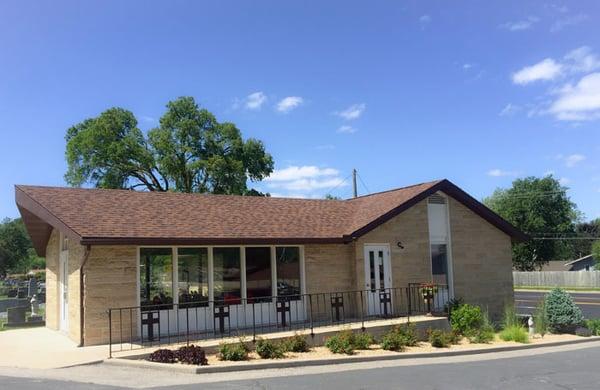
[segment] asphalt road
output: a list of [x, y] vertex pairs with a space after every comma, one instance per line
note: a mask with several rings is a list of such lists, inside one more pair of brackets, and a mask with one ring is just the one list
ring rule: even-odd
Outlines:
[[[325, 373], [307, 374], [300, 372], [288, 376], [268, 377], [257, 377], [241, 380], [227, 380], [221, 377], [219, 382], [178, 384], [162, 387], [148, 386], [154, 389], [322, 389], [447, 389], [585, 389], [598, 389], [600, 382], [600, 371], [597, 363], [600, 359], [600, 346], [596, 342], [594, 345], [576, 349], [566, 349], [551, 353], [543, 353], [492, 358], [486, 357], [464, 361], [452, 362], [451, 358], [444, 360], [440, 363], [390, 366], [373, 366], [368, 368], [344, 370], [335, 366]], [[119, 387], [97, 385], [81, 382], [72, 382], [61, 380], [34, 379], [0, 376], [0, 389], [21, 390], [119, 389]], [[152, 375], [152, 371], [146, 370], [147, 374], [131, 371], [130, 375]]]
[[[594, 318], [600, 318], [600, 293], [571, 293], [575, 303], [580, 307], [583, 313], [584, 317], [589, 319]], [[515, 291], [515, 305], [519, 314], [533, 314], [537, 305], [542, 298], [548, 292], [520, 291]]]

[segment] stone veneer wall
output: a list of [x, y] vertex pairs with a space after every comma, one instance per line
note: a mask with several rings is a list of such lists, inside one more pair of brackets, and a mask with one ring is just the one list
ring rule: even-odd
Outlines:
[[46, 299], [45, 308], [46, 326], [51, 329], [55, 330], [59, 330], [59, 302], [58, 298], [59, 292], [59, 262], [58, 258], [59, 244], [59, 231], [53, 230], [47, 245], [46, 254]]
[[[84, 269], [84, 283], [85, 287], [84, 304], [84, 335], [85, 345], [91, 345], [108, 343], [109, 337], [108, 318], [107, 309], [115, 307], [129, 307], [137, 305], [137, 248], [133, 246], [93, 246]], [[113, 316], [113, 332], [119, 332], [122, 326], [124, 339], [128, 340], [131, 329], [135, 338], [137, 330], [136, 312], [132, 313], [133, 323], [130, 327], [129, 312], [124, 311], [121, 326], [119, 322], [118, 313]], [[118, 337], [118, 333], [113, 333]]]
[[[389, 244], [390, 250], [390, 260], [392, 271], [392, 288], [407, 287], [409, 283], [431, 282], [431, 267], [427, 210], [427, 200], [417, 204], [361, 237], [356, 241], [355, 250], [355, 261], [354, 265], [357, 278], [356, 289], [366, 289], [365, 281], [364, 244]], [[403, 249], [396, 244], [402, 241]]]
[[455, 296], [463, 298], [466, 302], [475, 303], [487, 308], [491, 317], [499, 319], [505, 304], [513, 302], [513, 291], [511, 238], [507, 235], [483, 219], [459, 202], [451, 198], [449, 203], [453, 262]]
[[353, 244], [311, 244], [305, 245], [304, 250], [306, 285], [306, 293], [316, 293], [354, 290], [356, 285], [356, 279], [354, 269], [352, 266]]

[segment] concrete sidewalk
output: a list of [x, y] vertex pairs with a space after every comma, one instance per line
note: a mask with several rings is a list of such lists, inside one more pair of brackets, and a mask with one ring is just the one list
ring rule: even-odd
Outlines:
[[94, 346], [81, 348], [62, 334], [44, 327], [33, 328], [9, 330], [0, 332], [0, 367], [11, 367], [44, 369], [65, 367], [101, 361], [108, 355], [108, 346]]

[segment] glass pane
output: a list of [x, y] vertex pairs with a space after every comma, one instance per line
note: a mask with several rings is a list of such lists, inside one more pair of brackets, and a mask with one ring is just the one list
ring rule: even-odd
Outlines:
[[370, 279], [370, 290], [375, 293], [377, 286], [376, 288], [375, 269], [375, 255], [374, 251], [369, 251], [369, 259]]
[[433, 282], [438, 284], [448, 285], [448, 272], [446, 244], [432, 244], [431, 247], [432, 264], [432, 268]]
[[172, 248], [140, 248], [140, 302], [142, 306], [148, 305], [171, 304], [173, 301], [172, 295], [173, 287], [172, 279], [173, 275], [172, 262]]
[[[248, 303], [249, 302], [269, 301], [272, 294], [271, 254], [271, 247], [249, 247], [245, 249], [246, 261], [246, 282]], [[255, 300], [252, 298], [259, 298], [262, 297], [262, 300]]]
[[296, 247], [276, 247], [277, 286], [278, 296], [297, 296], [293, 298], [298, 300], [301, 292], [300, 267], [300, 248]]
[[208, 305], [208, 252], [207, 248], [180, 248], [178, 251], [178, 292], [180, 308], [204, 306]]
[[378, 257], [379, 277], [379, 281], [380, 287], [381, 289], [385, 288], [384, 269], [384, 258], [383, 251], [378, 251]]
[[222, 300], [226, 303], [231, 304], [239, 304], [241, 296], [241, 284], [240, 253], [240, 248], [234, 247], [230, 248], [213, 248], [214, 277], [214, 299], [217, 301]]

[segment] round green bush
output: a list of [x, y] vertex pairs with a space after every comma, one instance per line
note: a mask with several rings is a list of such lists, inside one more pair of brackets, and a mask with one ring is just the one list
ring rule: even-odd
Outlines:
[[287, 338], [282, 341], [282, 346], [286, 352], [298, 352], [296, 353], [305, 352], [310, 352], [310, 347], [306, 338], [306, 336], [299, 334], [293, 334], [295, 335]]
[[219, 348], [218, 356], [219, 360], [234, 361], [238, 361], [247, 360], [248, 358], [249, 347], [242, 341], [235, 343], [220, 343]]
[[256, 345], [256, 351], [259, 356], [264, 359], [279, 359], [284, 357], [284, 350], [281, 344], [276, 343], [270, 340], [258, 339]]
[[335, 335], [330, 337], [326, 340], [325, 345], [332, 353], [339, 354], [343, 354], [352, 355], [355, 349], [354, 340], [354, 333], [350, 330], [341, 331]]
[[480, 307], [467, 304], [463, 304], [451, 312], [450, 320], [452, 329], [462, 335], [470, 335], [482, 326], [483, 318], [483, 314]]
[[546, 298], [546, 310], [548, 325], [551, 332], [556, 333], [574, 333], [576, 328], [583, 323], [583, 316], [581, 310], [573, 301], [571, 296], [565, 291], [559, 288], [555, 288], [550, 292]]

